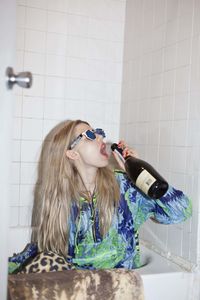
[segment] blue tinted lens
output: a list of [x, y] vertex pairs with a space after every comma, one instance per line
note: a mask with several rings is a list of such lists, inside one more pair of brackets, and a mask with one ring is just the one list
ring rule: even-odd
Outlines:
[[96, 137], [95, 132], [91, 130], [87, 130], [85, 133], [85, 135], [88, 139], [92, 140], [96, 139]]
[[102, 136], [104, 139], [106, 136], [104, 130], [100, 128], [96, 128], [98, 129], [95, 129], [95, 133]]

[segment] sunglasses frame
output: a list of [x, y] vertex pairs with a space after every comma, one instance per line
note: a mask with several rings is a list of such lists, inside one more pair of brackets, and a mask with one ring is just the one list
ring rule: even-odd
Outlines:
[[[84, 135], [88, 140], [90, 140], [91, 141], [96, 139], [96, 134], [101, 135], [104, 139], [106, 135], [105, 134], [104, 130], [100, 128], [96, 128], [95, 130], [91, 129], [93, 130], [88, 129], [80, 134], [70, 143], [69, 148], [71, 150], [77, 145]], [[89, 134], [91, 135], [92, 133], [92, 136], [89, 136]]]

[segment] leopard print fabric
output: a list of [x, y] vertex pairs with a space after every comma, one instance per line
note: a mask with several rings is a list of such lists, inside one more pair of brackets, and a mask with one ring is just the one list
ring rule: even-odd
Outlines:
[[36, 255], [32, 260], [27, 263], [26, 264], [19, 273], [23, 274], [26, 273], [40, 273], [47, 272], [60, 271], [72, 269], [76, 268], [71, 264], [62, 256], [55, 253], [51, 251], [45, 251]]

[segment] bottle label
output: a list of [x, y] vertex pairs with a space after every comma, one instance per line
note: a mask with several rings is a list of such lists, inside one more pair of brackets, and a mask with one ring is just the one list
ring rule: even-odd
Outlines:
[[140, 189], [146, 194], [148, 194], [148, 192], [150, 188], [152, 185], [156, 180], [147, 170], [143, 170], [139, 175], [136, 181], [136, 186]]

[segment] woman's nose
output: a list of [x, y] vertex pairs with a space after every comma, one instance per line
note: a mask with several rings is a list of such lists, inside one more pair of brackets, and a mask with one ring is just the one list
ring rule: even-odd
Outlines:
[[96, 134], [96, 138], [98, 142], [103, 140], [103, 136], [98, 134]]

